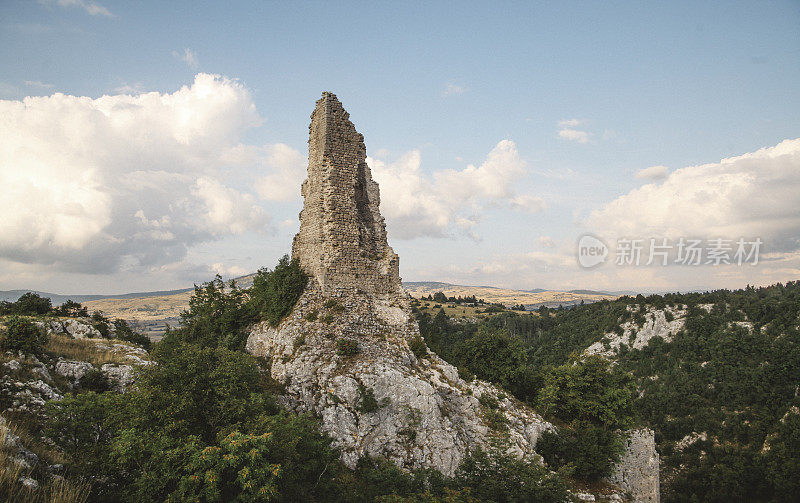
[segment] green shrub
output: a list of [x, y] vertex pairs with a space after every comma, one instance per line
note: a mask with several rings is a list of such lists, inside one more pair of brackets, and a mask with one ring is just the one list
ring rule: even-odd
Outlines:
[[424, 341], [421, 336], [417, 335], [409, 339], [409, 347], [414, 355], [418, 358], [422, 358], [427, 355], [427, 347]]
[[133, 330], [125, 320], [117, 319], [113, 322], [115, 329], [116, 337], [121, 340], [127, 341], [141, 346], [149, 350], [151, 346], [151, 341], [149, 337]]
[[528, 502], [549, 503], [568, 501], [566, 487], [560, 477], [541, 466], [534, 460], [522, 460], [493, 448], [489, 453], [481, 450], [474, 451], [464, 458], [456, 473], [454, 486], [463, 489], [469, 489], [471, 495], [479, 501], [518, 503]]
[[110, 320], [106, 317], [99, 311], [94, 311], [91, 317], [93, 327], [98, 330], [103, 338], [110, 338]]
[[355, 355], [359, 353], [360, 349], [358, 343], [351, 339], [341, 338], [336, 341], [337, 354], [341, 356], [347, 357]]
[[624, 447], [621, 436], [613, 431], [583, 421], [573, 422], [572, 428], [560, 428], [560, 436], [548, 431], [543, 433], [536, 445], [537, 452], [542, 455], [549, 466], [555, 469], [567, 467], [574, 477], [588, 481], [595, 481], [610, 474], [615, 464], [619, 459]]
[[305, 345], [306, 341], [305, 336], [303, 335], [298, 335], [293, 341], [293, 348], [296, 350], [304, 345]]
[[339, 300], [335, 299], [328, 299], [324, 304], [325, 309], [334, 314], [340, 314], [344, 311], [344, 307]]
[[0, 314], [11, 314], [35, 316], [50, 314], [52, 308], [51, 300], [46, 297], [42, 297], [33, 292], [26, 292], [13, 303], [5, 301], [0, 304]]
[[107, 391], [111, 389], [111, 384], [108, 378], [98, 369], [90, 369], [78, 382], [78, 385], [81, 390], [92, 391], [99, 393]]
[[40, 354], [47, 339], [46, 333], [33, 322], [24, 318], [15, 315], [10, 317], [6, 321], [6, 330], [4, 335], [0, 341], [0, 346], [5, 351], [21, 351], [24, 353]]
[[313, 322], [317, 320], [319, 312], [316, 309], [309, 312], [305, 315], [305, 319], [310, 322]]
[[370, 413], [379, 409], [379, 404], [376, 399], [372, 388], [368, 388], [363, 384], [359, 382], [358, 387], [360, 402], [358, 408], [359, 411], [363, 413]]
[[274, 327], [278, 325], [286, 315], [290, 313], [299, 298], [302, 294], [308, 281], [308, 277], [300, 266], [297, 259], [290, 260], [288, 255], [284, 255], [273, 271], [263, 268], [259, 270], [255, 277], [250, 293], [250, 303], [255, 313]]

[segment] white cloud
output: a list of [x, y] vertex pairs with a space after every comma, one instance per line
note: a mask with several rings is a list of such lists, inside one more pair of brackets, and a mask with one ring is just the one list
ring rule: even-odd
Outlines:
[[387, 220], [392, 236], [396, 238], [412, 238], [422, 236], [444, 237], [455, 227], [476, 239], [478, 237], [470, 231], [476, 224], [481, 209], [488, 204], [503, 204], [513, 208], [532, 212], [541, 211], [545, 204], [540, 198], [517, 194], [514, 187], [518, 180], [526, 175], [525, 163], [520, 157], [514, 142], [510, 140], [502, 140], [492, 150], [480, 166], [469, 165], [462, 170], [441, 170], [428, 177], [421, 170], [421, 155], [418, 149], [407, 153], [391, 164], [369, 157], [368, 162], [381, 190], [381, 211]]
[[669, 168], [666, 166], [660, 165], [659, 165], [641, 169], [636, 172], [635, 177], [638, 179], [642, 179], [656, 181], [662, 180], [666, 178], [668, 174]]
[[723, 159], [719, 162], [683, 168], [670, 173], [661, 184], [647, 184], [633, 190], [591, 213], [587, 222], [592, 230], [612, 239], [623, 237], [647, 238], [652, 237], [713, 239], [718, 238], [734, 239], [760, 237], [765, 240], [765, 251], [794, 251], [800, 247], [800, 139], [793, 139], [743, 155]]
[[511, 208], [524, 211], [531, 213], [537, 213], [544, 210], [547, 206], [545, 202], [542, 198], [530, 195], [528, 194], [516, 196], [508, 200]]
[[93, 16], [101, 16], [112, 17], [113, 15], [107, 8], [94, 2], [85, 0], [39, 0], [39, 3], [46, 5], [56, 5], [60, 7], [77, 7], [82, 9], [89, 14]]
[[239, 277], [244, 275], [248, 273], [248, 271], [241, 267], [236, 265], [226, 265], [221, 262], [217, 262], [219, 263], [212, 264], [211, 268], [215, 274], [218, 274], [224, 278], [230, 278]]
[[214, 75], [198, 74], [193, 84], [170, 94], [154, 92], [144, 94], [103, 96], [96, 99], [60, 94], [16, 100], [0, 100], [0, 201], [4, 212], [0, 224], [0, 257], [17, 263], [46, 264], [63, 271], [107, 272], [157, 266], [182, 260], [189, 246], [228, 235], [263, 229], [269, 218], [254, 197], [224, 183], [225, 170], [233, 164], [227, 160], [239, 148], [244, 131], [262, 123], [248, 91], [238, 82]]
[[171, 52], [173, 56], [187, 64], [192, 70], [196, 70], [199, 66], [199, 63], [196, 52], [195, 52], [188, 48], [185, 48], [183, 52], [175, 51]]
[[541, 236], [537, 238], [537, 240], [540, 246], [547, 248], [553, 248], [556, 246], [555, 242], [552, 237], [548, 236]]
[[451, 82], [446, 85], [443, 91], [443, 95], [446, 96], [458, 95], [463, 94], [467, 91], [466, 87]]
[[255, 187], [259, 195], [264, 199], [274, 201], [287, 201], [295, 199], [300, 196], [300, 186], [306, 175], [307, 157], [298, 151], [285, 144], [281, 143], [258, 149], [252, 149], [243, 155], [253, 156], [257, 163], [272, 171], [256, 181]]
[[143, 92], [145, 87], [140, 83], [135, 83], [131, 84], [123, 83], [123, 84], [111, 90], [118, 94], [139, 94]]
[[567, 120], [562, 120], [558, 122], [558, 126], [562, 128], [569, 127], [574, 127], [579, 125], [583, 123], [583, 121], [579, 119], [565, 119]]
[[560, 138], [572, 141], [576, 141], [579, 143], [588, 143], [588, 133], [584, 131], [567, 128], [566, 127], [559, 130], [558, 134]]
[[42, 81], [33, 81], [25, 80], [24, 83], [26, 86], [39, 88], [42, 89], [50, 89], [54, 87], [54, 85], [41, 82]]

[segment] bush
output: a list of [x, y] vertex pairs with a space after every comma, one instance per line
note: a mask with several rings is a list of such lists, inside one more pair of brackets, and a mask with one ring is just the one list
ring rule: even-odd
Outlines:
[[250, 294], [250, 303], [255, 313], [274, 327], [278, 325], [286, 315], [290, 313], [305, 288], [308, 281], [308, 277], [300, 266], [297, 259], [290, 260], [288, 255], [284, 255], [273, 271], [263, 268], [256, 274]]
[[99, 393], [107, 391], [111, 389], [111, 384], [108, 378], [98, 369], [91, 369], [82, 377], [80, 379], [78, 383], [80, 389], [87, 391], [93, 391]]
[[376, 399], [372, 388], [367, 388], [363, 383], [358, 383], [358, 388], [360, 399], [358, 410], [363, 413], [370, 413], [379, 409], [379, 404]]
[[336, 344], [337, 350], [337, 354], [341, 356], [346, 357], [352, 356], [357, 354], [361, 351], [357, 342], [353, 340], [344, 338], [338, 339]]
[[409, 347], [414, 355], [419, 359], [427, 355], [427, 347], [424, 341], [420, 335], [415, 335], [409, 342]]
[[189, 301], [189, 310], [181, 313], [181, 328], [169, 331], [164, 340], [175, 339], [198, 344], [204, 347], [224, 347], [231, 350], [243, 350], [247, 336], [246, 329], [255, 319], [253, 312], [245, 304], [247, 296], [245, 290], [239, 289], [232, 281], [227, 287], [218, 274], [214, 280], [195, 287], [194, 294]]
[[6, 330], [5, 334], [0, 341], [0, 346], [5, 351], [20, 351], [24, 353], [40, 354], [47, 339], [46, 333], [31, 321], [15, 315], [10, 317], [6, 321]]
[[545, 430], [537, 443], [536, 448], [551, 468], [558, 469], [565, 467], [577, 478], [588, 481], [595, 481], [610, 474], [624, 447], [620, 435], [601, 427], [584, 422], [575, 422], [571, 428], [562, 428], [559, 435]]
[[567, 501], [567, 493], [565, 485], [558, 475], [550, 472], [534, 460], [521, 460], [497, 450], [487, 453], [481, 450], [470, 453], [462, 462], [456, 473], [455, 482], [456, 487], [465, 488], [480, 501], [517, 503], [528, 502], [546, 503]]
[[99, 311], [94, 311], [91, 317], [92, 322], [92, 326], [99, 331], [102, 337], [106, 338], [110, 338], [110, 320], [106, 317]]
[[126, 341], [139, 345], [149, 350], [151, 346], [151, 341], [149, 337], [133, 330], [125, 320], [117, 319], [113, 322], [115, 329], [117, 338]]
[[13, 314], [34, 316], [47, 314], [51, 312], [52, 308], [51, 299], [39, 296], [36, 292], [26, 292], [13, 303], [5, 303], [3, 306], [3, 311], [9, 314]]

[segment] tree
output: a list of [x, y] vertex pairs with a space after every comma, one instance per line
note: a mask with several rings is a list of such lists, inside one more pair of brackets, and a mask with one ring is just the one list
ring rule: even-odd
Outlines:
[[305, 288], [308, 281], [308, 276], [301, 268], [297, 259], [289, 259], [288, 255], [284, 255], [272, 272], [263, 267], [255, 276], [250, 295], [250, 304], [257, 315], [269, 322], [272, 327], [277, 326], [280, 322], [293, 308]]
[[42, 297], [36, 293], [32, 292], [26, 292], [10, 306], [10, 311], [14, 314], [35, 316], [48, 314], [52, 310], [52, 306], [50, 298]]
[[24, 353], [38, 354], [42, 352], [43, 347], [47, 339], [47, 334], [39, 327], [30, 321], [17, 315], [13, 315], [6, 320], [6, 328], [5, 333], [0, 340], [0, 348], [5, 351], [20, 351]]

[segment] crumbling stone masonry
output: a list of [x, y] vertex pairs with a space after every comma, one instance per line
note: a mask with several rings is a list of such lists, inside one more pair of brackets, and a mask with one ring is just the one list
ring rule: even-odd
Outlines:
[[399, 258], [388, 245], [384, 220], [379, 211], [380, 197], [377, 183], [372, 180], [370, 169], [366, 162], [366, 149], [362, 135], [358, 133], [335, 94], [326, 92], [317, 103], [310, 123], [308, 179], [301, 185], [305, 203], [300, 216], [301, 227], [293, 242], [293, 257], [299, 259], [303, 268], [315, 278], [324, 294], [340, 291], [358, 290], [370, 294], [400, 294]]

